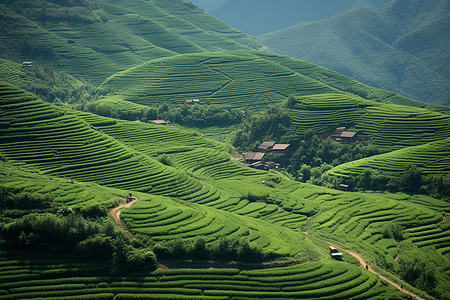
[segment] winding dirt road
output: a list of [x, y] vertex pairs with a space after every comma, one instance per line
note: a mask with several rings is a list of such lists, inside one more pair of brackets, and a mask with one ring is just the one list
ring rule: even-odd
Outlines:
[[[133, 205], [138, 199], [137, 197], [133, 196], [133, 200], [131, 202], [127, 203], [123, 203], [116, 207], [112, 209], [108, 212], [108, 215], [112, 217], [116, 224], [116, 225], [122, 229], [124, 229], [122, 222], [121, 224], [120, 215], [120, 210], [123, 208], [127, 208]], [[129, 239], [131, 239], [131, 237], [128, 233], [126, 234]]]
[[350, 250], [344, 249], [335, 245], [331, 244], [330, 245], [341, 250], [342, 251], [347, 253], [356, 258], [359, 262], [360, 263], [360, 267], [364, 268], [380, 277], [380, 278], [384, 280], [401, 291], [412, 296], [413, 297], [419, 300], [427, 300], [407, 290], [400, 285], [396, 283], [384, 276], [372, 269], [372, 267], [368, 265], [366, 261], [357, 253]]

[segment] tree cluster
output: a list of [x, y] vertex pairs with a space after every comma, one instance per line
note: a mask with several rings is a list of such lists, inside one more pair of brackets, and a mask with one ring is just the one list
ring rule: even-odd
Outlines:
[[145, 122], [150, 122], [154, 120], [162, 119], [177, 124], [191, 126], [211, 126], [218, 125], [223, 126], [237, 124], [241, 122], [244, 117], [241, 111], [233, 108], [229, 105], [212, 104], [208, 105], [191, 105], [185, 104], [181, 105], [167, 104], [156, 104], [140, 109], [134, 109], [118, 108], [105, 102], [92, 102], [85, 106], [87, 111], [103, 116], [133, 121], [138, 120]]
[[[422, 169], [414, 165], [407, 165], [403, 171], [396, 176], [390, 176], [379, 174], [375, 174], [370, 170], [366, 169], [361, 173], [349, 177], [346, 181], [353, 189], [386, 190], [394, 192], [415, 193], [421, 193], [429, 195], [435, 198], [440, 198], [448, 201], [450, 193], [450, 174], [436, 175], [430, 175], [424, 174]], [[325, 181], [337, 188], [339, 181], [334, 178], [325, 177]]]
[[218, 260], [249, 262], [260, 262], [273, 257], [269, 254], [264, 253], [262, 249], [253, 244], [245, 237], [222, 237], [211, 243], [207, 244], [202, 237], [198, 237], [194, 241], [188, 242], [178, 238], [167, 242], [156, 244], [154, 250], [158, 257], [178, 259], [186, 259], [207, 260], [209, 259]]

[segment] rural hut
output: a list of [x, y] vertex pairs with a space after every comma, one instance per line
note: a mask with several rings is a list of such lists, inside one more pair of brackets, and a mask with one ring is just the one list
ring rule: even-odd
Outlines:
[[267, 152], [266, 153], [270, 152], [275, 144], [275, 142], [267, 141], [264, 142], [258, 147], [258, 151], [259, 150], [263, 152]]
[[271, 152], [273, 152], [275, 154], [280, 154], [278, 155], [285, 154], [289, 151], [290, 145], [291, 144], [276, 144], [272, 147]]
[[243, 157], [245, 164], [250, 164], [250, 165], [256, 162], [259, 162], [264, 158], [265, 154], [266, 153], [258, 152], [248, 152], [250, 153], [245, 153], [244, 152]]
[[163, 120], [153, 120], [152, 122], [157, 125], [166, 125], [170, 122]]
[[340, 140], [341, 138], [342, 143], [348, 144], [354, 142], [356, 140], [357, 132], [345, 131], [339, 135]]

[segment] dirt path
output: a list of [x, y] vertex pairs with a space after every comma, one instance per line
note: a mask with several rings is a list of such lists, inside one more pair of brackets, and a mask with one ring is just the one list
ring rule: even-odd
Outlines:
[[[133, 196], [133, 200], [131, 202], [127, 203], [123, 203], [118, 206], [115, 208], [111, 209], [108, 213], [108, 215], [112, 217], [116, 224], [116, 225], [122, 229], [124, 229], [122, 222], [121, 224], [120, 215], [120, 210], [123, 208], [127, 208], [133, 205], [138, 199], [137, 197]], [[131, 239], [131, 237], [127, 232], [126, 234], [129, 239]]]
[[347, 253], [351, 255], [356, 258], [359, 262], [360, 263], [360, 267], [364, 268], [380, 277], [380, 278], [384, 280], [398, 289], [403, 292], [410, 295], [415, 298], [419, 300], [427, 300], [407, 290], [400, 285], [396, 283], [384, 276], [372, 269], [372, 267], [368, 265], [366, 261], [357, 253], [350, 250], [344, 249], [335, 245], [331, 244], [330, 245], [341, 250], [342, 251]]

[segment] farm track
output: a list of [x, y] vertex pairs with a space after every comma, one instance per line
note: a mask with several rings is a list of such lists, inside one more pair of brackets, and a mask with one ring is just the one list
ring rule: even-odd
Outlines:
[[[123, 203], [116, 207], [110, 210], [108, 213], [109, 216], [112, 217], [116, 224], [119, 228], [124, 229], [122, 222], [121, 224], [120, 215], [120, 210], [123, 208], [128, 208], [132, 206], [138, 199], [138, 198], [134, 196], [132, 197], [134, 200], [128, 203]], [[126, 233], [127, 238], [131, 239], [131, 235], [128, 233]]]
[[390, 284], [395, 287], [402, 292], [406, 293], [419, 300], [427, 300], [409, 291], [402, 286], [396, 283], [374, 270], [362, 257], [362, 256], [355, 252], [335, 245], [333, 244], [329, 244], [332, 246], [341, 250], [354, 257], [359, 261], [360, 265], [360, 267], [364, 269], [364, 268], [371, 272]]

